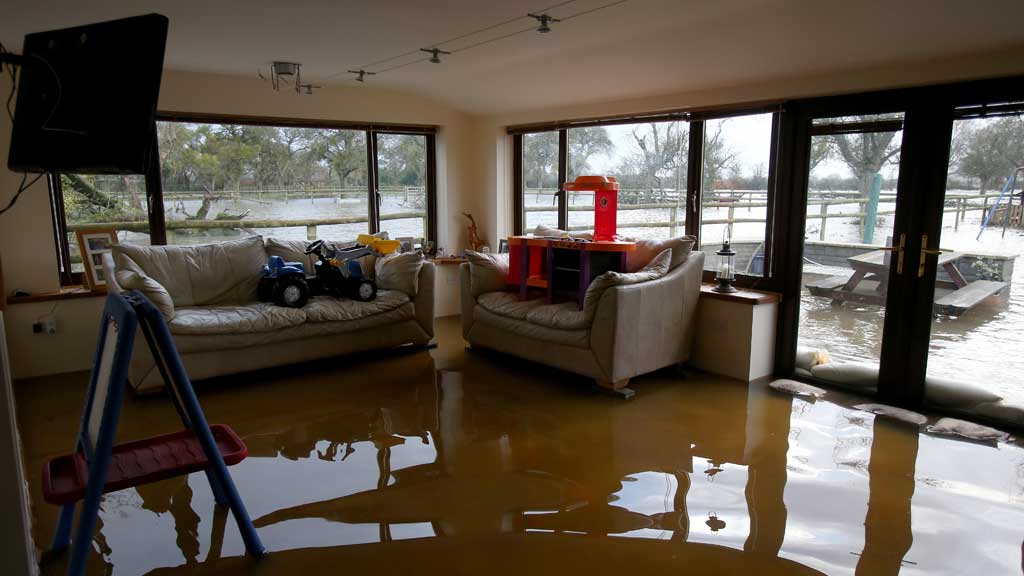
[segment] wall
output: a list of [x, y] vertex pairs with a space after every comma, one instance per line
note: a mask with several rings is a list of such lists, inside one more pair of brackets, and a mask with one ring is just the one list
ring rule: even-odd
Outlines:
[[[176, 71], [165, 71], [159, 106], [160, 110], [372, 122], [439, 125], [437, 144], [438, 228], [440, 245], [453, 252], [466, 245], [463, 210], [480, 213], [479, 200], [474, 184], [478, 181], [473, 166], [473, 117], [427, 98], [359, 85], [324, 88], [311, 96], [275, 92], [259, 79]], [[103, 300], [99, 298], [60, 301], [55, 310], [58, 326], [58, 335], [33, 335], [30, 324], [53, 309], [56, 303], [18, 304], [7, 309], [7, 337], [12, 359], [12, 373], [16, 379], [89, 368]], [[42, 180], [24, 193], [14, 209], [0, 218], [0, 251], [4, 264], [7, 291], [19, 288], [35, 293], [58, 290], [59, 284], [46, 184]], [[21, 176], [7, 170], [5, 161], [0, 169], [0, 203], [6, 204], [18, 187]], [[6, 159], [10, 136], [10, 121], [0, 120], [0, 158]], [[0, 94], [7, 94], [11, 87], [8, 75], [0, 79]], [[457, 304], [443, 307], [457, 310]]]
[[583, 94], [578, 105], [527, 111], [481, 117], [474, 122], [474, 145], [470, 147], [478, 153], [476, 169], [480, 189], [484, 191], [480, 228], [488, 234], [487, 240], [493, 246], [498, 238], [512, 232], [511, 139], [506, 133], [506, 126], [561, 120], [654, 112], [664, 110], [845, 93], [1020, 74], [1024, 74], [1024, 46], [980, 54], [952, 54], [947, 57], [926, 60], [893, 63], [883, 66], [837, 70], [828, 74], [786, 78], [754, 79], [744, 85], [714, 87], [696, 91], [613, 101], [587, 101]]

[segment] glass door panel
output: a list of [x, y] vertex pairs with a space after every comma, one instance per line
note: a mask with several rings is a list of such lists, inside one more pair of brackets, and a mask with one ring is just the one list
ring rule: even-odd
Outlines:
[[989, 418], [1000, 419], [1011, 407], [1024, 408], [1024, 386], [1019, 377], [1024, 371], [1024, 273], [1020, 258], [1024, 253], [1024, 229], [1021, 225], [1024, 175], [1024, 137], [1024, 116], [954, 120], [942, 222], [937, 240], [929, 243], [929, 248], [941, 247], [936, 284], [926, 380], [926, 399], [939, 404], [950, 406], [949, 392], [968, 393], [975, 398], [954, 407], [965, 408], [969, 405]]
[[414, 238], [416, 242], [422, 242], [427, 232], [427, 195], [426, 188], [427, 166], [426, 135], [416, 134], [401, 134], [377, 133], [377, 165], [380, 230], [388, 232], [391, 239]]
[[798, 332], [797, 373], [857, 388], [872, 389], [877, 388], [890, 273], [899, 267], [899, 259], [892, 247], [899, 244], [894, 228], [902, 135], [900, 116], [880, 116], [833, 118], [816, 121], [812, 127], [809, 145], [810, 151]]

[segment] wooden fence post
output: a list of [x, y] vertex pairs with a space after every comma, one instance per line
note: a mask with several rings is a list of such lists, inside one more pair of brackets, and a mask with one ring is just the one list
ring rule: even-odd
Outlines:
[[821, 222], [819, 238], [822, 242], [825, 240], [827, 217], [828, 213], [828, 205], [827, 201], [823, 198], [820, 205], [820, 218]]
[[727, 218], [728, 238], [731, 239], [733, 238], [733, 223], [734, 217], [735, 205], [734, 203], [729, 206]]
[[311, 242], [317, 239], [317, 224], [310, 224], [306, 226], [307, 230], [307, 240]]
[[678, 205], [675, 205], [670, 208], [670, 220], [671, 224], [670, 229], [670, 238], [676, 237], [677, 231], [678, 209]]

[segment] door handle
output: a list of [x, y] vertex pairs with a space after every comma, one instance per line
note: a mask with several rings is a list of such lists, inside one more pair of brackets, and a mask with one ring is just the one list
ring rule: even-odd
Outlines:
[[920, 278], [924, 277], [925, 267], [925, 259], [927, 255], [939, 255], [944, 252], [940, 250], [931, 250], [927, 249], [928, 235], [924, 234], [921, 241], [921, 252], [919, 261], [918, 276]]
[[900, 235], [898, 244], [893, 246], [881, 247], [877, 249], [882, 251], [897, 252], [897, 274], [902, 274], [904, 264], [904, 260], [906, 241], [906, 233], [901, 233]]

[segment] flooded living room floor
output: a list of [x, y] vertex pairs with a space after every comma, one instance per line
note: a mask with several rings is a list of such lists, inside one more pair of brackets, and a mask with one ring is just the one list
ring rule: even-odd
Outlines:
[[[464, 351], [457, 318], [438, 320], [439, 348], [371, 354], [223, 379], [196, 387], [209, 421], [233, 426], [249, 447], [249, 458], [229, 469], [269, 554], [258, 560], [246, 556], [234, 519], [216, 505], [203, 473], [105, 495], [88, 565], [88, 574], [249, 574], [385, 573], [452, 574], [512, 573], [891, 574], [1021, 574], [1024, 533], [1024, 450], [1020, 444], [970, 441], [853, 408], [863, 400], [834, 391], [817, 400], [696, 373], [683, 377], [671, 369], [634, 380], [637, 396], [628, 402], [594, 390], [586, 379], [485, 351]], [[44, 461], [73, 447], [88, 374], [79, 373], [16, 382], [18, 413], [28, 468], [37, 548], [48, 546], [59, 510], [41, 501], [40, 474]], [[119, 429], [120, 442], [181, 428], [171, 404], [161, 395], [126, 399]], [[63, 574], [66, 554], [44, 559], [43, 573]]]

